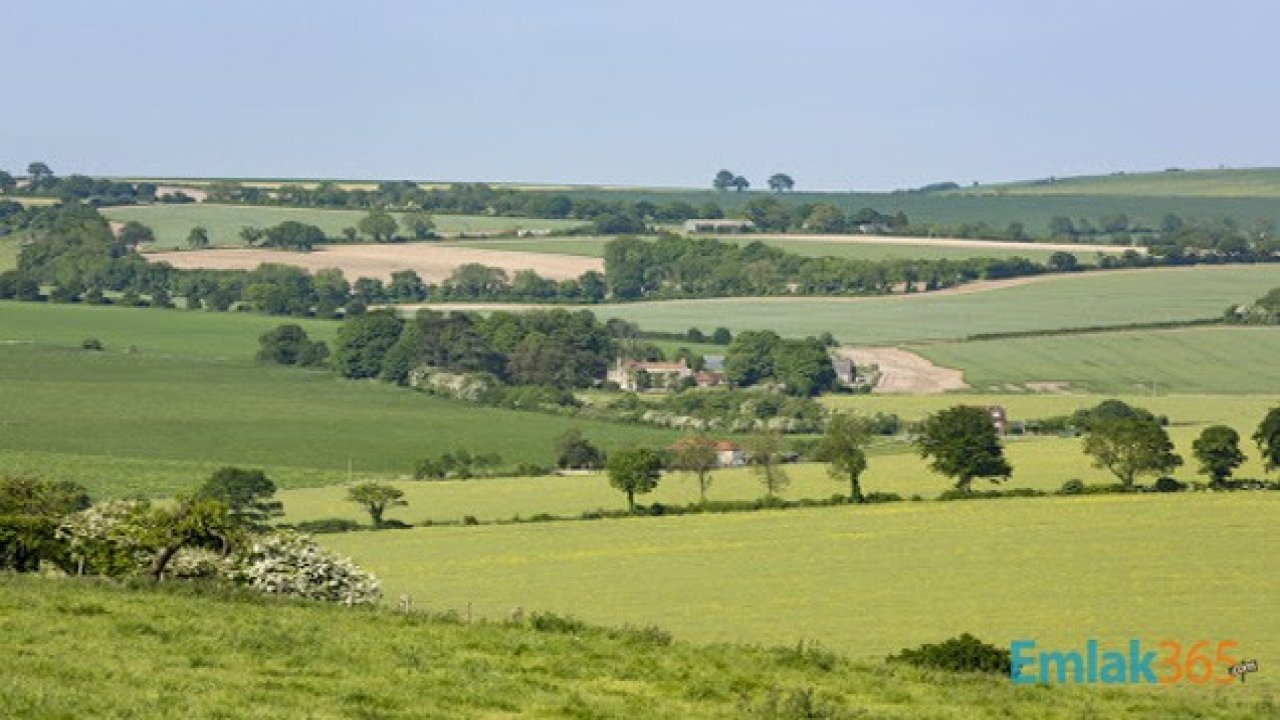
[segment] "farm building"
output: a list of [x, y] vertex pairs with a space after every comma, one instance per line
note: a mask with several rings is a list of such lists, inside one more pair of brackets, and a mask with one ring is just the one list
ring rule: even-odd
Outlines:
[[728, 233], [751, 232], [756, 228], [751, 220], [731, 219], [691, 219], [684, 222], [684, 230], [688, 233]]
[[833, 366], [839, 383], [843, 385], [850, 386], [854, 385], [857, 380], [856, 368], [851, 358], [844, 357], [833, 358]]
[[1007, 434], [1009, 429], [1009, 424], [1006, 411], [1003, 406], [991, 406], [987, 408], [993, 424], [998, 434], [1003, 435]]
[[716, 444], [717, 460], [718, 467], [724, 468], [741, 467], [746, 465], [747, 460], [746, 455], [742, 448], [736, 443], [729, 441], [721, 441]]
[[633, 392], [651, 389], [672, 389], [687, 378], [691, 378], [695, 375], [683, 358], [676, 362], [648, 362], [619, 359], [614, 368], [607, 373], [607, 380], [615, 383], [623, 390]]

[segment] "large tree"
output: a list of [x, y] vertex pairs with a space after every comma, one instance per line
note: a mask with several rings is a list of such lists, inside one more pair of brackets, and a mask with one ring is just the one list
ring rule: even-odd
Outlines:
[[774, 375], [774, 351], [782, 341], [778, 334], [769, 330], [763, 331], [743, 331], [733, 338], [726, 350], [724, 364], [727, 379], [735, 385], [742, 386], [754, 385]]
[[1255, 432], [1253, 438], [1260, 449], [1265, 468], [1268, 472], [1280, 467], [1280, 406], [1269, 411]]
[[[326, 239], [323, 230], [317, 226], [290, 220], [286, 220], [265, 230], [262, 237], [263, 246], [280, 248], [301, 251], [310, 251], [315, 245], [322, 244]], [[246, 237], [242, 228], [242, 237]]]
[[606, 463], [606, 469], [611, 486], [626, 494], [629, 511], [635, 512], [635, 495], [648, 493], [656, 488], [660, 477], [661, 457], [652, 450], [642, 448], [619, 450], [611, 453]]
[[404, 506], [408, 504], [403, 498], [404, 492], [396, 487], [373, 482], [366, 482], [354, 486], [348, 489], [347, 500], [360, 505], [369, 513], [374, 527], [379, 529], [384, 523], [384, 514], [387, 508], [393, 506]]
[[227, 508], [231, 519], [247, 530], [258, 531], [267, 530], [270, 519], [283, 516], [283, 504], [274, 498], [277, 486], [260, 470], [251, 470], [233, 467], [224, 467], [217, 470], [196, 493], [197, 498], [210, 499], [222, 502]]
[[731, 170], [723, 169], [716, 173], [713, 179], [713, 188], [717, 190], [723, 191], [733, 186], [736, 176]]
[[358, 223], [358, 230], [376, 242], [390, 242], [395, 238], [398, 228], [395, 218], [389, 212], [376, 208], [370, 210]]
[[782, 340], [773, 349], [773, 377], [782, 384], [787, 393], [802, 396], [812, 396], [836, 386], [837, 378], [831, 358], [824, 343], [817, 339], [811, 337], [801, 340]]
[[1214, 425], [1205, 429], [1193, 443], [1193, 453], [1200, 463], [1200, 473], [1207, 475], [1211, 478], [1211, 485], [1221, 486], [1244, 461], [1245, 457], [1239, 446], [1240, 437], [1237, 431], [1226, 425]]
[[137, 250], [140, 245], [144, 243], [151, 243], [155, 242], [155, 237], [151, 228], [137, 221], [128, 221], [121, 229], [119, 235], [119, 240], [133, 250]]
[[795, 183], [791, 176], [785, 173], [775, 173], [768, 178], [768, 185], [770, 190], [778, 193], [790, 191], [794, 189]]
[[1174, 452], [1174, 446], [1164, 428], [1156, 420], [1141, 418], [1122, 418], [1092, 422], [1084, 436], [1083, 451], [1094, 459], [1095, 466], [1109, 471], [1119, 479], [1125, 487], [1131, 487], [1138, 475], [1169, 472], [1182, 464], [1182, 458]]
[[784, 445], [781, 433], [775, 430], [762, 429], [751, 436], [746, 442], [747, 457], [754, 471], [765, 488], [767, 498], [771, 499], [789, 484], [790, 478], [782, 466]]
[[1006, 459], [989, 411], [983, 407], [955, 406], [928, 416], [920, 425], [915, 443], [921, 456], [930, 460], [931, 469], [955, 480], [955, 488], [968, 492], [973, 478], [989, 478], [993, 483], [1008, 478], [1013, 470]]
[[707, 491], [712, 482], [711, 471], [718, 466], [718, 455], [716, 443], [704, 435], [698, 434], [682, 438], [673, 445], [672, 464], [674, 468], [691, 474], [697, 479], [701, 502], [705, 504]]
[[818, 457], [827, 463], [829, 472], [832, 477], [841, 480], [847, 480], [850, 484], [850, 502], [859, 503], [864, 499], [859, 479], [867, 466], [867, 458], [865, 449], [871, 437], [871, 425], [867, 419], [844, 413], [837, 413], [832, 416], [828, 422], [826, 431], [818, 446]]

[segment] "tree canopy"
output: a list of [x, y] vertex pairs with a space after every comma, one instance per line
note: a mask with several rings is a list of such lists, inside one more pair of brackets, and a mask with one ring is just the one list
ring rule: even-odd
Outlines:
[[646, 494], [656, 488], [659, 481], [662, 464], [660, 456], [654, 451], [644, 448], [618, 450], [610, 454], [606, 463], [606, 469], [611, 486], [625, 493], [630, 511], [635, 512], [635, 495]]
[[994, 483], [1011, 476], [1012, 469], [1004, 456], [1002, 446], [988, 410], [982, 407], [966, 406], [955, 406], [928, 416], [920, 425], [915, 443], [921, 456], [930, 460], [931, 469], [955, 480], [956, 489], [966, 491], [970, 489], [973, 478], [988, 478]]
[[1174, 452], [1173, 444], [1164, 428], [1154, 419], [1134, 417], [1092, 421], [1085, 433], [1083, 447], [1085, 453], [1093, 458], [1095, 466], [1110, 471], [1127, 487], [1131, 487], [1138, 475], [1169, 472], [1183, 463], [1182, 458]]

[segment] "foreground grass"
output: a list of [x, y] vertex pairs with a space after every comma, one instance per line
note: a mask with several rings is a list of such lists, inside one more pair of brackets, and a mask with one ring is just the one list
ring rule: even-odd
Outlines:
[[543, 717], [880, 717], [884, 718], [1121, 717], [1265, 717], [1276, 710], [1268, 697], [1228, 688], [1209, 694], [1077, 688], [1015, 687], [1004, 678], [945, 674], [843, 660], [822, 652], [665, 643], [651, 635], [590, 629], [563, 634], [489, 623], [462, 625], [421, 616], [186, 592], [178, 588], [128, 589], [92, 583], [9, 577], [0, 582], [0, 646], [6, 670], [0, 677], [0, 713], [12, 717], [246, 717], [378, 718], [534, 716]]
[[[207, 228], [212, 245], [225, 246], [243, 245], [239, 232], [243, 226], [267, 227], [289, 220], [316, 225], [329, 237], [340, 237], [344, 228], [355, 227], [367, 212], [359, 210], [336, 210], [309, 208], [206, 204], [205, 203], [176, 205], [126, 206], [103, 208], [100, 212], [110, 220], [123, 222], [138, 221], [151, 227], [157, 237], [156, 248], [182, 248], [187, 246], [186, 239], [192, 227], [201, 226]], [[461, 233], [514, 233], [519, 230], [567, 229], [583, 224], [576, 221], [439, 214], [432, 216], [438, 232], [451, 235]]]
[[1140, 390], [1185, 393], [1268, 393], [1280, 388], [1280, 364], [1274, 361], [1280, 353], [1280, 327], [1223, 327], [1105, 333], [927, 345], [914, 349], [938, 365], [962, 369], [966, 382], [978, 389], [1000, 390], [1039, 381], [1065, 382], [1072, 391], [1111, 392], [1135, 392]]
[[[432, 528], [320, 536], [325, 543], [378, 573], [390, 594], [410, 593], [420, 601], [497, 618], [516, 606], [568, 612], [599, 623], [659, 624], [686, 639], [794, 645], [798, 639], [818, 639], [833, 649], [858, 657], [878, 657], [902, 647], [970, 631], [996, 644], [1029, 637], [1044, 647], [1078, 648], [1089, 638], [1116, 644], [1135, 637], [1153, 645], [1161, 640], [1231, 639], [1263, 663], [1280, 655], [1280, 619], [1264, 609], [1280, 590], [1274, 553], [1280, 494], [1243, 493], [1227, 495], [1129, 496], [916, 503], [584, 522]], [[1247, 687], [1274, 691], [1277, 679], [1260, 675]]]

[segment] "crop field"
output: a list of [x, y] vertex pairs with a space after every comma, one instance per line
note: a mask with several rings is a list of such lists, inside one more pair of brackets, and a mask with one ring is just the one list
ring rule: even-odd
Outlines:
[[617, 317], [638, 323], [647, 330], [681, 332], [693, 327], [705, 328], [724, 325], [733, 330], [773, 329], [790, 336], [816, 335], [828, 331], [845, 344], [879, 345], [928, 340], [963, 338], [971, 334], [1208, 318], [1217, 317], [1231, 304], [1250, 302], [1280, 284], [1280, 265], [1199, 267], [1184, 269], [1101, 272], [1038, 278], [997, 287], [973, 285], [957, 292], [864, 298], [746, 298], [662, 301], [598, 307], [596, 313], [603, 317]]
[[[799, 255], [811, 257], [836, 257], [865, 260], [908, 259], [944, 259], [960, 260], [978, 257], [992, 257], [1001, 258], [1022, 257], [1041, 262], [1045, 261], [1060, 248], [1043, 249], [1021, 244], [1006, 243], [1001, 246], [975, 247], [958, 240], [951, 246], [934, 242], [929, 244], [904, 242], [897, 238], [858, 237], [834, 236], [829, 240], [791, 239], [775, 236], [756, 237], [748, 236], [719, 236], [721, 241], [743, 244], [757, 240]], [[475, 248], [603, 257], [606, 244], [613, 238], [601, 237], [572, 237], [511, 240], [469, 240], [450, 243]], [[1082, 261], [1092, 261], [1102, 249], [1081, 244], [1070, 247]]]
[[[244, 226], [268, 227], [289, 220], [316, 225], [329, 237], [340, 238], [343, 228], [355, 226], [367, 212], [360, 210], [338, 210], [235, 205], [198, 204], [108, 207], [100, 211], [110, 220], [120, 222], [137, 221], [151, 227], [157, 238], [156, 249], [187, 247], [186, 238], [192, 227], [201, 226], [208, 229], [212, 245], [223, 246], [244, 245], [239, 233]], [[463, 233], [513, 233], [521, 229], [536, 230], [566, 229], [582, 224], [575, 221], [438, 214], [432, 216], [438, 232], [448, 235]]]
[[[409, 474], [416, 459], [450, 450], [498, 450], [507, 464], [551, 461], [553, 438], [574, 426], [602, 445], [613, 447], [626, 443], [669, 444], [675, 433], [473, 406], [441, 400], [381, 383], [345, 381], [328, 372], [261, 367], [252, 362], [258, 334], [287, 320], [260, 316], [136, 309], [0, 303], [0, 446], [0, 473], [31, 473], [81, 480], [97, 497], [134, 493], [165, 494], [191, 489], [222, 464], [264, 466], [282, 487], [334, 483], [346, 480], [349, 461], [356, 476]], [[328, 339], [337, 324], [314, 321], [304, 324], [317, 338]], [[100, 353], [79, 350], [81, 339], [97, 336], [108, 349]]]
[[1085, 176], [986, 185], [954, 191], [964, 195], [995, 193], [1026, 195], [1111, 195], [1185, 197], [1245, 197], [1280, 198], [1280, 168], [1251, 168], [1247, 169], [1173, 171]]
[[1123, 332], [922, 345], [914, 350], [939, 365], [963, 370], [966, 382], [977, 389], [997, 390], [1039, 382], [1063, 383], [1064, 390], [1100, 392], [1135, 392], [1140, 390], [1185, 393], [1263, 393], [1280, 391], [1280, 327], [1213, 327], [1170, 330]]
[[[1280, 516], [1280, 496], [1242, 493], [1229, 495], [1099, 497], [948, 503], [940, 502], [608, 521], [444, 528], [324, 536], [325, 543], [381, 575], [388, 593], [410, 593], [421, 603], [501, 618], [514, 607], [547, 608], [604, 623], [659, 624], [690, 640], [790, 644], [808, 638], [856, 657], [878, 657], [902, 647], [969, 631], [1000, 645], [1025, 636], [1046, 647], [1080, 647], [1087, 637], [1112, 645], [1137, 636], [1152, 644], [1159, 639], [1237, 638], [1246, 654], [1273, 658], [1280, 650], [1280, 623], [1260, 607], [1280, 591], [1272, 551], [1277, 539], [1272, 528]], [[1252, 689], [1276, 688], [1275, 679], [1260, 680]]]

